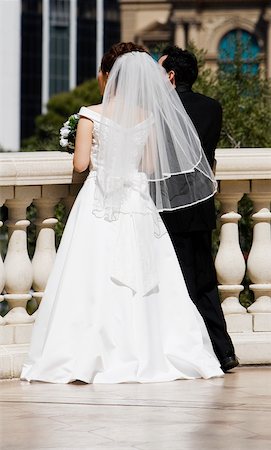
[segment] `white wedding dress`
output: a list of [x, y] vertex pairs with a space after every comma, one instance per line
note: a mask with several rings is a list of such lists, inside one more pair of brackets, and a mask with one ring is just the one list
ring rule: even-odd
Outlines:
[[[223, 375], [213, 349], [203, 320], [189, 297], [173, 246], [163, 223], [157, 214], [133, 214], [132, 210], [138, 210], [146, 201], [150, 208], [154, 209], [148, 190], [148, 183], [144, 174], [135, 170], [132, 179], [127, 181], [126, 214], [120, 214], [118, 220], [111, 222], [95, 216], [92, 211], [95, 187], [97, 156], [99, 149], [99, 122], [101, 115], [83, 106], [79, 113], [94, 122], [92, 158], [93, 167], [76, 200], [69, 216], [53, 268], [35, 322], [29, 356], [23, 367], [21, 378], [25, 380], [36, 380], [55, 383], [68, 383], [78, 379], [88, 383], [163, 382], [178, 379], [207, 378]], [[146, 121], [138, 125], [139, 149], [144, 146]]]

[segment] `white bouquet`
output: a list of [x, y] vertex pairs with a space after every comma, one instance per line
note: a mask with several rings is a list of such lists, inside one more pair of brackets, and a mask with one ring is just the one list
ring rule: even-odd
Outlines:
[[63, 125], [63, 126], [60, 130], [60, 146], [66, 149], [68, 152], [73, 153], [74, 151], [75, 141], [77, 126], [79, 120], [79, 116], [78, 114], [74, 114], [69, 117], [69, 118]]

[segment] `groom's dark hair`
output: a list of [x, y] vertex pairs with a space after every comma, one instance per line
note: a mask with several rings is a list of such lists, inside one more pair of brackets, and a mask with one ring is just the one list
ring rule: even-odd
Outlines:
[[167, 57], [162, 64], [167, 72], [174, 71], [175, 75], [175, 83], [177, 87], [182, 84], [187, 85], [191, 88], [198, 76], [198, 65], [196, 57], [193, 53], [187, 50], [183, 50], [177, 46], [167, 46], [163, 51], [161, 56], [167, 56]]

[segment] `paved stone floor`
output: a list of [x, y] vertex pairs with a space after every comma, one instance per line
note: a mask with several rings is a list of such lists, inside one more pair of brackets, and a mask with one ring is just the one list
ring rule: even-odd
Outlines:
[[52, 449], [133, 450], [271, 450], [271, 367], [259, 367], [241, 367], [226, 375], [223, 379], [178, 381], [169, 383], [145, 384], [93, 385], [80, 384], [60, 385], [21, 382], [17, 380], [5, 381], [0, 382], [0, 450], [12, 449], [27, 450]]

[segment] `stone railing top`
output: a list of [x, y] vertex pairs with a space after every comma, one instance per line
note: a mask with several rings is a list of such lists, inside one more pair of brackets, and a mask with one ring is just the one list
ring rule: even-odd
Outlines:
[[85, 177], [83, 175], [73, 172], [72, 161], [72, 155], [66, 152], [56, 151], [39, 151], [35, 152], [18, 152], [0, 153], [0, 185], [35, 185], [58, 184], [65, 184], [78, 183], [82, 182]]
[[[72, 155], [65, 152], [55, 151], [40, 151], [36, 152], [20, 152], [0, 153], [0, 185], [36, 185], [80, 183], [85, 179], [85, 174], [77, 174], [73, 172], [72, 165]], [[216, 176], [217, 180], [230, 180], [271, 179], [271, 148], [247, 148], [235, 149], [231, 148], [229, 149], [216, 149], [216, 156], [217, 163], [216, 172]]]
[[263, 179], [271, 179], [271, 148], [238, 148], [240, 149], [231, 148], [229, 149], [216, 149], [216, 156], [217, 163], [216, 172], [216, 176], [217, 180], [240, 180]]

